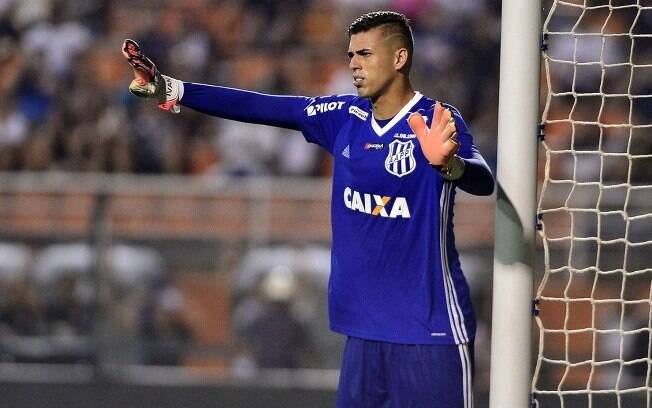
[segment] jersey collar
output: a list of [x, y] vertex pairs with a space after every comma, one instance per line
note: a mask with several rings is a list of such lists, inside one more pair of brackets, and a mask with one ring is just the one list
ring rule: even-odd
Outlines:
[[417, 91], [411, 100], [394, 116], [392, 120], [383, 127], [380, 126], [375, 119], [372, 112], [371, 119], [371, 124], [373, 129], [378, 136], [382, 136], [407, 114], [410, 110], [423, 96], [420, 92]]

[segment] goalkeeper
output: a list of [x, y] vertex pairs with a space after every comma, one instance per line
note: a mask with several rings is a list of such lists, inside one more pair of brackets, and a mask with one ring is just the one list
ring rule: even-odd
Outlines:
[[227, 119], [300, 130], [308, 142], [319, 144], [333, 156], [332, 210], [332, 265], [328, 291], [330, 328], [348, 337], [342, 363], [337, 399], [337, 407], [389, 407], [472, 408], [473, 346], [476, 324], [467, 283], [463, 275], [455, 245], [452, 222], [456, 188], [477, 195], [490, 195], [495, 187], [492, 174], [473, 142], [472, 136], [460, 114], [454, 107], [427, 97], [412, 89], [409, 76], [414, 50], [412, 32], [407, 18], [399, 13], [384, 11], [364, 14], [349, 26], [349, 67], [357, 94], [315, 97], [267, 95], [244, 90], [186, 82], [162, 75], [133, 40], [125, 40], [123, 53], [134, 69], [135, 77], [129, 88], [137, 96], [155, 98], [161, 108], [177, 113], [184, 107]]

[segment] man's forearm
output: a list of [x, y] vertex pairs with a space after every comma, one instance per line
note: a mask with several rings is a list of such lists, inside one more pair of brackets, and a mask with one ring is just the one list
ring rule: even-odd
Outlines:
[[494, 179], [490, 169], [489, 168], [484, 159], [478, 152], [474, 152], [473, 157], [464, 160], [464, 172], [461, 178], [455, 181], [458, 187], [469, 194], [483, 196], [492, 194], [494, 187]]
[[284, 96], [270, 95], [249, 91], [225, 87], [184, 82], [184, 91], [180, 104], [206, 114], [227, 119], [299, 130], [300, 122], [299, 120], [305, 108], [310, 102], [310, 98], [299, 96]]

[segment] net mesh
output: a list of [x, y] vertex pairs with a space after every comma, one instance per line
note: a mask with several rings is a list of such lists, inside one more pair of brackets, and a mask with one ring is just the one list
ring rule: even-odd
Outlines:
[[535, 404], [542, 407], [651, 407], [650, 381], [652, 250], [652, 51], [652, 0], [550, 0], [546, 6], [543, 55], [545, 108], [542, 117], [543, 180], [538, 208], [539, 230], [544, 250], [544, 273], [537, 291], [539, 348], [532, 388]]

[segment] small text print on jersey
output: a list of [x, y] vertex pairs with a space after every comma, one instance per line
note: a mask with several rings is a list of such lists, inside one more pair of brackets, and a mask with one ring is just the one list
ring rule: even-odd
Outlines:
[[411, 139], [416, 138], [416, 135], [412, 133], [396, 133], [394, 136], [394, 138], [403, 139]]
[[370, 143], [368, 142], [364, 144], [363, 149], [367, 151], [368, 150], [381, 150], [384, 148], [384, 144], [382, 143]]
[[344, 191], [344, 205], [351, 210], [375, 216], [379, 216], [383, 218], [410, 218], [410, 213], [407, 201], [404, 197], [393, 197], [364, 193], [360, 193], [347, 186]]
[[344, 101], [339, 101], [341, 102], [319, 103], [310, 105], [306, 108], [307, 116], [314, 116], [319, 113], [323, 113], [336, 110], [340, 110], [345, 103]]
[[385, 167], [388, 172], [398, 177], [402, 177], [412, 172], [416, 167], [416, 160], [414, 156], [414, 143], [410, 140], [405, 142], [398, 140], [394, 140], [389, 145], [389, 151], [385, 163]]
[[355, 106], [350, 106], [349, 109], [349, 113], [355, 116], [364, 121], [366, 120], [368, 116], [368, 112], [366, 112], [359, 108]]

